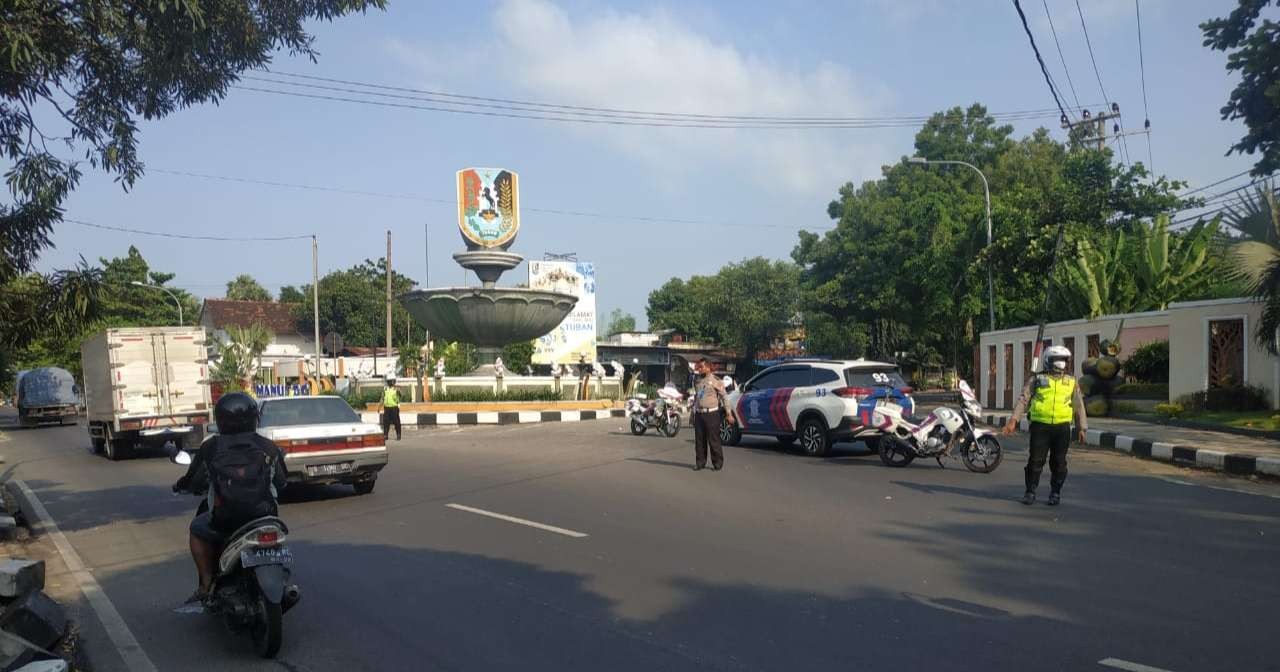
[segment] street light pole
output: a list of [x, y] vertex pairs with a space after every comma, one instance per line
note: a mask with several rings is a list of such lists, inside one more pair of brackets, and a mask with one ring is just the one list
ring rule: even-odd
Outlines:
[[923, 165], [937, 164], [942, 165], [962, 165], [974, 170], [981, 177], [984, 189], [987, 237], [988, 267], [989, 311], [989, 331], [995, 331], [994, 304], [994, 292], [991, 247], [993, 240], [990, 193], [987, 179], [982, 171], [974, 165], [964, 161], [954, 160], [933, 160], [922, 157], [916, 156], [908, 159], [908, 163]]
[[182, 306], [177, 296], [167, 288], [161, 286], [148, 284], [138, 281], [133, 281], [129, 284], [136, 286], [154, 289], [162, 291], [169, 295], [169, 297], [173, 299], [177, 308], [179, 327], [184, 325]]

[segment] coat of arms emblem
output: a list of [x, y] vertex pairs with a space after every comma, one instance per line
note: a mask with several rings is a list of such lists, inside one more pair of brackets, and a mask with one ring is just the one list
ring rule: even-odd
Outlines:
[[490, 168], [468, 168], [457, 172], [459, 227], [464, 238], [473, 246], [487, 248], [506, 248], [513, 240], [519, 228], [518, 179], [515, 173], [504, 169]]

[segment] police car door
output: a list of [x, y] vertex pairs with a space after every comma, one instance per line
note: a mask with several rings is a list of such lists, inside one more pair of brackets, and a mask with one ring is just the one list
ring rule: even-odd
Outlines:
[[789, 405], [798, 383], [804, 385], [808, 384], [808, 367], [783, 366], [765, 372], [747, 384], [747, 388], [738, 404], [737, 412], [743, 423], [743, 431], [748, 433], [771, 434], [785, 433], [793, 431], [792, 420], [788, 411]]

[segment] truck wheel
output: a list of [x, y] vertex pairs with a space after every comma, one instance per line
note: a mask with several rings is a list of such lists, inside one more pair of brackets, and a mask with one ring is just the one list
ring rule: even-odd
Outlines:
[[102, 438], [97, 438], [91, 437], [92, 450], [93, 454], [100, 454], [104, 451], [106, 444], [106, 440]]
[[105, 453], [108, 460], [115, 461], [126, 459], [132, 454], [133, 445], [130, 440], [122, 438], [112, 438], [105, 441]]

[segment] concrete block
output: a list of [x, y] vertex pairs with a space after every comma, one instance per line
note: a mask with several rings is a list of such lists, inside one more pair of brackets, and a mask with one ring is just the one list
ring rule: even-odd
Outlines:
[[1280, 477], [1280, 458], [1268, 457], [1257, 457], [1255, 470], [1259, 473]]
[[15, 529], [17, 526], [17, 521], [13, 516], [4, 514], [5, 513], [0, 512], [0, 532], [4, 532]]
[[0, 617], [0, 628], [45, 649], [52, 647], [64, 634], [67, 622], [65, 611], [62, 606], [42, 592], [36, 591], [27, 594], [10, 603]]
[[45, 564], [42, 560], [7, 559], [0, 562], [0, 597], [9, 598], [15, 598], [30, 592], [42, 590], [45, 582]]

